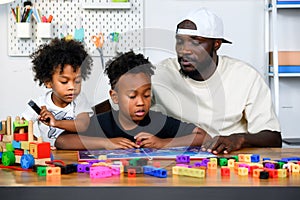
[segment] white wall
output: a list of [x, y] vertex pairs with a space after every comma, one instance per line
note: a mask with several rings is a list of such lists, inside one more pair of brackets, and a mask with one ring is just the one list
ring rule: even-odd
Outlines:
[[[175, 56], [174, 49], [175, 45], [174, 34], [175, 28], [178, 20], [190, 10], [197, 7], [207, 7], [219, 15], [224, 21], [225, 34], [233, 43], [232, 45], [224, 44], [218, 54], [226, 54], [244, 60], [252, 65], [265, 76], [266, 74], [266, 69], [264, 65], [264, 0], [144, 0], [145, 4], [144, 9], [145, 43], [145, 53], [153, 63], [155, 63], [169, 56]], [[0, 5], [0, 47], [1, 51], [0, 58], [1, 62], [0, 66], [1, 70], [0, 86], [1, 92], [0, 119], [4, 119], [9, 115], [14, 117], [22, 112], [27, 101], [31, 98], [42, 94], [43, 89], [33, 82], [30, 59], [27, 57], [9, 57], [7, 54], [7, 32], [6, 30], [9, 12], [6, 5]], [[93, 104], [102, 101], [108, 97], [108, 80], [103, 74], [101, 69], [94, 67], [94, 71], [88, 82], [84, 83], [83, 89], [88, 95]], [[99, 59], [94, 59], [95, 66], [99, 66]]]

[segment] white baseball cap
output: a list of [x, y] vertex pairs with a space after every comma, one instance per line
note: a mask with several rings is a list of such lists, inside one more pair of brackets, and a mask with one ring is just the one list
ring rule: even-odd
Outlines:
[[[223, 23], [220, 17], [219, 17], [205, 8], [201, 8], [191, 12], [178, 23], [177, 27], [176, 34], [199, 36], [206, 38], [223, 39], [221, 40], [225, 43], [232, 43], [224, 38]], [[192, 22], [196, 25], [196, 30], [190, 29], [184, 29], [178, 28], [178, 25], [185, 20], [188, 20]]]

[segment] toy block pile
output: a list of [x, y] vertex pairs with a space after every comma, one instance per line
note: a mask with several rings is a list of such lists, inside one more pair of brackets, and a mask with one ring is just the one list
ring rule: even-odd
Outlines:
[[261, 163], [260, 155], [256, 154], [237, 154], [239, 155], [228, 158], [217, 157], [207, 158], [204, 159], [200, 162], [196, 162], [192, 165], [190, 164], [189, 159], [184, 156], [177, 156], [176, 162], [176, 166], [172, 167], [172, 174], [180, 176], [186, 176], [200, 178], [205, 178], [208, 170], [217, 170], [219, 165], [220, 173], [222, 177], [230, 176], [232, 171], [239, 176], [250, 176], [261, 179], [276, 178], [284, 178], [290, 175], [300, 175], [300, 157], [283, 158], [279, 160], [272, 160], [265, 157]]
[[[13, 166], [20, 165], [22, 169], [26, 169], [33, 168], [34, 165], [47, 165], [44, 163], [51, 161], [51, 151], [49, 142], [42, 142], [40, 137], [37, 141], [34, 140], [33, 131], [33, 122], [24, 120], [17, 116], [11, 124], [11, 117], [7, 117], [7, 120], [1, 122], [1, 128], [1, 149], [0, 149], [2, 153], [1, 156], [2, 165], [7, 166]], [[57, 172], [57, 170], [49, 169], [49, 172]]]
[[102, 159], [93, 161], [85, 162], [78, 163], [77, 168], [77, 173], [88, 173], [90, 176], [90, 178], [105, 178], [117, 175], [123, 174], [127, 175], [128, 178], [137, 176], [137, 174], [143, 174], [161, 178], [166, 178], [168, 174], [167, 170], [156, 166], [161, 165], [157, 162], [153, 162], [153, 165], [149, 165], [147, 159], [141, 158], [136, 158], [128, 160], [125, 159], [113, 161], [105, 159], [102, 156]]

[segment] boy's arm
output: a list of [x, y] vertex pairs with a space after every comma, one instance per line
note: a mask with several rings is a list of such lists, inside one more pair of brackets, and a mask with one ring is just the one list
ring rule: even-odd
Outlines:
[[93, 149], [98, 149], [105, 148], [105, 143], [106, 145], [107, 139], [105, 138], [99, 137], [83, 136], [76, 133], [65, 132], [61, 134], [60, 134], [56, 140], [55, 143], [55, 147], [58, 149], [78, 150]]
[[[90, 122], [90, 118], [88, 113], [84, 112], [77, 115], [75, 120], [56, 120], [52, 113], [50, 111], [49, 112], [45, 106], [41, 106], [41, 111], [39, 120], [41, 121], [45, 124], [49, 126], [59, 128], [67, 131], [74, 132], [82, 132], [86, 131], [88, 127]], [[49, 119], [51, 120], [46, 120]]]
[[138, 143], [141, 147], [152, 148], [164, 148], [168, 147], [189, 146], [201, 146], [204, 141], [212, 139], [210, 138], [212, 137], [203, 130], [203, 129], [196, 127], [195, 127], [192, 133], [188, 135], [179, 137], [162, 139], [155, 136], [151, 134], [143, 132], [138, 134], [135, 138], [136, 138], [137, 145]]
[[122, 137], [107, 139], [109, 138], [100, 137], [96, 137], [80, 135], [76, 133], [65, 132], [58, 136], [58, 137], [55, 142], [55, 147], [58, 149], [78, 150], [93, 149], [121, 149], [136, 148], [139, 146], [126, 138], [122, 138]]

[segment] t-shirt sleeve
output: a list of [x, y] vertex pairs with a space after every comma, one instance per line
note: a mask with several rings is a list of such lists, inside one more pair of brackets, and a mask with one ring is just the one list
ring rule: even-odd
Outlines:
[[261, 77], [257, 77], [257, 79], [254, 83], [251, 89], [251, 91], [248, 98], [245, 110], [245, 117], [248, 122], [248, 132], [251, 133], [257, 133], [263, 130], [279, 131], [280, 133], [280, 125], [277, 117], [273, 107], [271, 93], [268, 87], [264, 81]]
[[92, 107], [87, 98], [83, 92], [81, 92], [75, 100], [76, 106], [75, 110], [75, 114], [76, 116], [81, 113], [88, 113], [90, 117], [93, 116], [94, 113]]
[[156, 136], [162, 138], [171, 138], [180, 137], [188, 135], [192, 133], [196, 126], [194, 124], [190, 123], [183, 122], [174, 118], [167, 116], [165, 124], [163, 128]]

